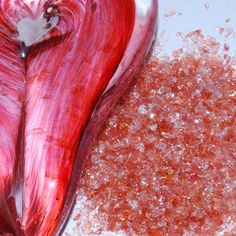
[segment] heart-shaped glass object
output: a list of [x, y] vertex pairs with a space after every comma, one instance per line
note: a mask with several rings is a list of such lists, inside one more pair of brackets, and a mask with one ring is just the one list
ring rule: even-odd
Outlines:
[[0, 64], [0, 215], [0, 235], [59, 235], [72, 207], [76, 192], [76, 185], [85, 159], [93, 141], [111, 109], [133, 78], [150, 48], [156, 28], [157, 0], [86, 0], [52, 1], [2, 0], [0, 16], [0, 51], [1, 55]]

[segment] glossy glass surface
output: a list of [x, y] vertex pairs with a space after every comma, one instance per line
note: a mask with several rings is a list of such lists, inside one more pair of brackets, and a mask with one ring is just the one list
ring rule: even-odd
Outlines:
[[[0, 169], [0, 235], [52, 235], [59, 234], [67, 218], [73, 203], [76, 192], [76, 186], [82, 166], [93, 141], [110, 110], [129, 84], [140, 66], [150, 48], [156, 28], [157, 6], [157, 1], [104, 0], [90, 1], [81, 0], [67, 1], [38, 1], [2, 0], [1, 4], [0, 19], [0, 53], [0, 155], [1, 160]], [[46, 10], [51, 6], [57, 6], [61, 12], [53, 12]], [[48, 11], [51, 15], [44, 15]]]

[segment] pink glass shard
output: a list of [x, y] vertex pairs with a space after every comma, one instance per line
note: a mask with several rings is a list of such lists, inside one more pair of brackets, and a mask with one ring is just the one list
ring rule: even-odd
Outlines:
[[236, 95], [236, 75], [235, 60], [227, 53], [227, 49], [223, 52], [214, 38], [205, 37], [201, 32], [197, 38], [198, 42], [191, 52], [187, 50], [190, 44], [173, 52], [173, 58], [167, 57], [150, 57], [132, 84], [112, 112], [97, 139], [94, 145], [78, 188], [77, 207], [74, 212], [73, 219], [75, 228], [65, 231], [73, 235], [146, 235], [151, 236], [174, 235], [223, 235], [232, 236], [236, 235], [236, 171], [236, 137], [235, 133], [236, 123], [235, 115]]

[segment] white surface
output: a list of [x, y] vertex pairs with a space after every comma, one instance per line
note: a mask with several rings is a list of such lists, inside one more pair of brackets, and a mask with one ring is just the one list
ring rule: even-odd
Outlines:
[[[226, 40], [224, 36], [219, 34], [219, 27], [230, 28], [236, 28], [236, 0], [208, 0], [210, 1], [202, 0], [159, 0], [159, 20], [158, 37], [161, 37], [162, 44], [164, 47], [162, 54], [169, 55], [173, 51], [183, 46], [183, 42], [176, 36], [177, 32], [189, 32], [198, 29], [202, 29], [205, 34], [217, 38], [222, 44], [225, 42], [230, 45], [230, 54], [235, 54], [236, 48], [236, 40], [234, 37], [233, 32]], [[89, 235], [76, 232], [73, 229], [77, 223], [71, 219], [63, 235], [64, 236], [69, 235], [78, 236]], [[83, 203], [86, 199], [80, 196], [74, 212], [76, 212], [76, 208], [85, 207]], [[114, 233], [108, 232], [104, 232], [99, 235], [114, 235], [118, 236], [120, 235], [124, 236], [125, 234], [121, 232]], [[168, 17], [166, 16], [172, 14], [175, 12], [177, 13]], [[103, 224], [103, 222], [96, 222], [96, 224]], [[92, 217], [93, 211], [91, 214], [87, 217]], [[225, 21], [230, 18], [229, 22]], [[222, 235], [219, 231], [218, 235]]]
[[[193, 31], [197, 29], [202, 29], [205, 34], [217, 38], [221, 43], [225, 42], [225, 37], [219, 34], [219, 27], [230, 28], [234, 28], [236, 25], [236, 18], [235, 14], [236, 6], [236, 0], [168, 0], [159, 0], [159, 27], [158, 32], [159, 36], [164, 34], [165, 41], [164, 52], [169, 53], [181, 47], [183, 43], [176, 35], [177, 32], [188, 32]], [[233, 36], [233, 34], [231, 34], [226, 41], [231, 47], [230, 53], [235, 53], [236, 47], [236, 40]], [[164, 16], [172, 11], [176, 11], [178, 13], [172, 16], [168, 17]], [[225, 21], [230, 18], [229, 22]]]

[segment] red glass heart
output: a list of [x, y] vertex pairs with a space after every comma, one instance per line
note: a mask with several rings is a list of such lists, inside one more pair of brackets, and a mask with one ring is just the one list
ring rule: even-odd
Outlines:
[[[2, 0], [1, 5], [0, 20], [0, 51], [1, 55], [0, 64], [0, 210], [0, 235], [52, 235], [60, 233], [72, 207], [76, 191], [76, 183], [79, 177], [82, 165], [88, 153], [92, 143], [112, 107], [124, 91], [137, 71], [149, 49], [155, 32], [157, 9], [157, 0], [97, 0], [51, 1]], [[57, 6], [59, 11], [52, 11], [51, 6]], [[19, 56], [25, 57], [28, 53], [28, 58], [23, 59]], [[20, 44], [24, 46], [19, 51]]]

